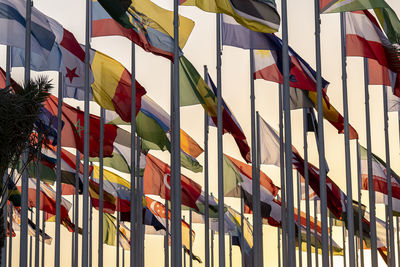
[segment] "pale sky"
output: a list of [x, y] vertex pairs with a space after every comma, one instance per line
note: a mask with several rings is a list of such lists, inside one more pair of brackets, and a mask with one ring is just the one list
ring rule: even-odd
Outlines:
[[[250, 88], [249, 51], [237, 48], [223, 46], [222, 67], [222, 89], [224, 98], [244, 130], [249, 144], [251, 144], [250, 119]], [[207, 65], [212, 78], [216, 83], [216, 15], [204, 12], [195, 7], [181, 7], [180, 13], [195, 21], [195, 27], [183, 51], [185, 55], [202, 75], [203, 65]], [[339, 14], [321, 15], [321, 32], [322, 66], [323, 77], [329, 82], [328, 95], [332, 104], [343, 114], [341, 71]], [[136, 51], [136, 78], [146, 89], [148, 95], [167, 111], [170, 112], [170, 62], [163, 58], [145, 52], [137, 46]], [[300, 1], [288, 0], [289, 45], [315, 69], [314, 11], [313, 0]], [[361, 145], [366, 146], [363, 65], [362, 58], [349, 58], [347, 62], [350, 124], [358, 131]], [[85, 1], [72, 0], [66, 1], [39, 0], [34, 2], [35, 7], [56, 20], [75, 35], [79, 42], [84, 43], [85, 25]], [[345, 177], [344, 136], [338, 134], [336, 129], [324, 120], [326, 157], [330, 170], [328, 176], [346, 192]], [[278, 84], [258, 79], [255, 83], [256, 89], [256, 109], [271, 126], [278, 130]], [[372, 152], [385, 159], [382, 86], [370, 86]], [[118, 60], [129, 70], [131, 65], [130, 41], [121, 37], [102, 37], [92, 39], [92, 47]], [[181, 108], [181, 127], [186, 131], [203, 147], [203, 110], [200, 105]], [[163, 266], [163, 236], [147, 236], [145, 244], [145, 266]], [[264, 266], [277, 266], [277, 231], [275, 227], [263, 226], [264, 248]], [[389, 121], [392, 169], [400, 173], [399, 127], [397, 114], [389, 114]], [[217, 195], [217, 166], [216, 129], [211, 127], [209, 138], [210, 191]], [[292, 111], [292, 135], [294, 145], [303, 156], [303, 132], [302, 111]], [[61, 266], [71, 266], [71, 235], [61, 226]], [[193, 250], [204, 261], [204, 226], [196, 224], [194, 228], [196, 235]], [[224, 135], [224, 153], [243, 161], [232, 136]], [[356, 162], [356, 146], [353, 140], [351, 144], [353, 197], [357, 197]], [[116, 248], [104, 245], [104, 261], [107, 266], [115, 264]], [[314, 136], [309, 134], [309, 161], [315, 165], [319, 164], [316, 149]], [[279, 168], [271, 166], [262, 166], [263, 170], [279, 187], [280, 183]], [[98, 220], [94, 218], [93, 253], [93, 265], [97, 266], [97, 246]], [[19, 232], [13, 240], [13, 266], [18, 266]], [[53, 266], [54, 245], [46, 245], [46, 266]], [[203, 174], [195, 174], [182, 168], [184, 174], [203, 185]], [[241, 266], [239, 247], [233, 247], [233, 266]], [[339, 227], [334, 229], [334, 239], [338, 244], [342, 244], [342, 233]], [[239, 200], [225, 198], [225, 203], [239, 210]], [[395, 0], [386, 1], [400, 15], [400, 2]], [[164, 1], [156, 0], [158, 5], [172, 10], [172, 0]], [[151, 152], [165, 161], [169, 162], [169, 152]], [[18, 81], [22, 81], [23, 69], [14, 69], [12, 74]], [[54, 238], [54, 223], [47, 223], [46, 232]], [[215, 235], [215, 266], [218, 266], [218, 239]], [[334, 257], [334, 266], [343, 266], [343, 257]], [[2, 56], [1, 67], [5, 68], [5, 49], [3, 45], [1, 51]], [[363, 191], [363, 204], [368, 205], [368, 191]], [[381, 206], [377, 206], [378, 217], [383, 218], [384, 210]], [[367, 267], [370, 259], [369, 252], [365, 251], [365, 261]], [[57, 83], [57, 73], [47, 73]], [[98, 108], [93, 104], [90, 108], [98, 113]], [[126, 252], [126, 266], [129, 261], [129, 253]], [[282, 1], [277, 0], [278, 12]], [[306, 253], [303, 253], [303, 264], [305, 264]], [[379, 255], [380, 266], [385, 266]], [[203, 155], [197, 159], [203, 164]], [[97, 219], [98, 213], [94, 210], [93, 214]], [[199, 264], [195, 262], [193, 266], [204, 266]], [[227, 266], [229, 262], [227, 250]]]

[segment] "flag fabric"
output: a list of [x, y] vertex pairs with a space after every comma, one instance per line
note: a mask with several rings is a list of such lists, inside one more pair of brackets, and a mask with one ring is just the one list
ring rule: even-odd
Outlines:
[[383, 0], [320, 0], [320, 12], [323, 13], [335, 13], [349, 11], [363, 10], [367, 9], [378, 8], [385, 8], [389, 7], [387, 3]]
[[389, 6], [385, 7], [387, 8], [374, 8], [374, 11], [377, 18], [382, 28], [386, 34], [391, 43], [395, 44], [396, 43], [400, 43], [400, 21], [393, 9]]
[[[376, 155], [372, 153], [372, 172], [374, 191], [382, 193], [386, 195], [388, 194], [387, 187], [387, 183], [388, 179], [386, 169], [386, 163]], [[362, 185], [362, 189], [367, 190], [369, 189], [368, 182], [368, 178], [367, 155], [367, 149], [360, 145], [360, 153]], [[400, 200], [400, 178], [391, 168], [391, 178], [390, 178], [392, 186], [392, 194], [393, 198]]]
[[[207, 84], [194, 67], [183, 55], [180, 59], [180, 105], [185, 106], [201, 104], [206, 112], [213, 119], [215, 126], [217, 123], [217, 105], [216, 88], [212, 82], [211, 77], [208, 77], [209, 85]], [[224, 133], [228, 132], [233, 136], [242, 156], [247, 162], [251, 162], [250, 151], [246, 138], [240, 126], [226, 104], [223, 102], [223, 131]]]
[[[51, 145], [56, 146], [57, 144], [57, 139], [58, 133], [57, 135], [58, 120], [56, 116], [52, 114], [46, 109], [42, 107], [41, 106], [40, 111], [37, 119], [35, 122], [35, 126], [38, 128], [41, 133], [44, 133], [46, 142], [50, 142]], [[64, 124], [63, 120], [61, 124], [61, 129], [63, 128]]]
[[[305, 179], [302, 175], [301, 177], [301, 200], [306, 200], [305, 187], [306, 186], [305, 181]], [[318, 195], [314, 192], [312, 188], [309, 187], [309, 200], [318, 200], [319, 202], [319, 198]], [[320, 213], [319, 211], [318, 213]]]
[[262, 164], [280, 166], [280, 139], [279, 135], [264, 119], [260, 117], [260, 125], [259, 123], [260, 131], [260, 163]]
[[[130, 212], [130, 201], [131, 185], [128, 181], [114, 173], [104, 168], [103, 173], [103, 189], [114, 197], [116, 206], [116, 211], [125, 212]], [[95, 165], [93, 167], [93, 181], [99, 184], [99, 167]], [[97, 207], [97, 205], [94, 206]]]
[[[142, 1], [134, 0], [130, 1], [114, 0], [92, 0], [92, 37], [119, 35], [127, 38], [148, 52], [165, 57], [172, 60], [173, 58], [173, 12], [164, 9], [158, 6], [149, 0]], [[179, 20], [180, 24], [179, 31], [179, 43], [180, 49], [184, 47], [194, 26], [194, 22], [186, 17], [179, 15]]]
[[280, 17], [276, 9], [276, 5], [274, 0], [258, 1], [260, 0], [246, 0], [242, 1], [234, 0], [227, 1], [221, 0], [211, 1], [213, 0], [181, 0], [180, 4], [184, 6], [196, 6], [206, 12], [223, 13], [233, 17], [237, 22], [249, 29], [255, 31], [269, 33], [276, 32], [279, 30], [280, 22]]
[[378, 23], [371, 13], [366, 10], [361, 11], [357, 11], [346, 14], [346, 38], [347, 56], [356, 56], [369, 58], [377, 60], [379, 64], [388, 68], [395, 73], [400, 73], [400, 53], [396, 47], [390, 42], [382, 31]]
[[119, 228], [119, 246], [126, 250], [130, 250], [130, 229], [126, 227], [124, 223], [122, 222], [118, 225], [117, 225], [116, 218], [113, 216], [109, 214], [105, 213], [103, 217], [103, 244], [106, 244], [111, 246], [115, 246], [117, 245], [116, 241], [117, 237], [117, 227]]
[[[146, 159], [146, 165], [143, 177], [143, 182], [144, 194], [149, 194], [158, 195], [165, 199], [170, 200], [170, 193], [171, 195], [170, 186], [170, 173], [171, 171], [169, 166], [165, 163], [150, 154], [147, 154]], [[195, 182], [183, 175], [181, 175], [182, 190], [181, 195], [181, 203], [198, 211], [199, 209], [196, 204], [201, 194], [201, 186]]]
[[[0, 0], [0, 26], [3, 33], [0, 38], [0, 43], [2, 44], [25, 49], [26, 15], [26, 2], [21, 0]], [[45, 15], [34, 7], [32, 7], [31, 16], [31, 51], [39, 56], [42, 60], [46, 60], [52, 53], [58, 54], [58, 50], [54, 47], [56, 38], [52, 30], [52, 25]]]
[[[62, 139], [61, 145], [65, 147], [72, 147], [77, 149], [83, 154], [84, 134], [84, 112], [73, 107], [63, 102], [62, 111], [62, 120], [65, 123], [61, 133]], [[90, 146], [89, 155], [92, 157], [99, 156], [99, 149], [100, 129], [100, 118], [94, 115], [90, 115], [90, 122], [89, 120], [90, 128], [89, 138]], [[104, 125], [104, 156], [108, 157], [112, 156], [113, 148], [113, 143], [117, 135], [117, 126], [113, 125]], [[44, 106], [51, 114], [56, 115], [58, 110], [58, 98], [50, 94], [46, 101], [44, 102]]]

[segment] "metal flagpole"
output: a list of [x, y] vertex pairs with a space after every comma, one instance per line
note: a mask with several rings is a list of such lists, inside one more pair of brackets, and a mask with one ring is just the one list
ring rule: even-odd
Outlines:
[[318, 205], [317, 200], [318, 199], [314, 198], [314, 230], [315, 254], [315, 262], [317, 267], [319, 266], [318, 259], [319, 258], [318, 255], [319, 246], [318, 243], [318, 234], [317, 227], [318, 223], [317, 214]]
[[[71, 267], [74, 267], [75, 257], [74, 251], [75, 252], [74, 232], [72, 232], [71, 243], [72, 248], [71, 249]], [[72, 200], [72, 217], [73, 223], [75, 220], [75, 195], [73, 195]]]
[[[21, 190], [21, 220], [20, 243], [20, 263], [19, 261], [20, 267], [27, 267], [27, 265], [28, 227], [27, 225], [28, 219], [28, 173], [26, 170], [22, 173]], [[32, 1], [28, 0], [26, 2], [26, 22], [25, 45], [25, 62], [24, 83], [26, 87], [30, 81], [30, 64], [31, 42], [31, 15]], [[27, 163], [28, 157], [28, 150], [24, 149], [22, 153], [22, 160], [24, 166]]]
[[89, 266], [92, 267], [93, 257], [92, 258], [93, 254], [92, 252], [93, 248], [93, 209], [91, 201], [89, 202], [90, 206], [90, 212], [89, 229]]
[[[43, 242], [43, 241], [45, 237], [45, 227], [46, 221], [45, 223], [46, 214], [43, 210], [42, 215], [42, 229], [43, 233], [42, 238], [42, 257], [41, 266], [44, 267], [45, 265], [45, 242]], [[11, 267], [11, 266], [12, 265], [8, 266]]]
[[333, 220], [332, 216], [329, 216], [329, 226], [330, 232], [329, 230], [329, 235], [330, 241], [329, 239], [330, 247], [330, 266], [333, 267], [333, 245], [332, 232]]
[[318, 147], [319, 157], [320, 179], [320, 199], [321, 221], [322, 249], [322, 266], [326, 267], [329, 266], [328, 238], [327, 215], [327, 203], [326, 180], [326, 171], [325, 152], [324, 139], [323, 116], [322, 86], [321, 56], [320, 33], [320, 13], [319, 0], [315, 0], [315, 34], [316, 56], [316, 63], [317, 75], [316, 79], [317, 89], [318, 129]]
[[211, 230], [211, 267], [214, 267], [214, 230]]
[[[6, 49], [6, 85], [10, 85], [11, 75], [11, 46], [7, 46]], [[9, 262], [11, 262], [12, 261], [11, 256], [12, 246], [11, 248], [12, 242], [12, 235], [10, 235], [9, 242]], [[10, 233], [12, 232], [11, 229], [12, 229], [11, 225], [12, 225], [12, 205], [11, 201], [9, 206], [10, 210]], [[5, 253], [3, 257], [5, 260], [6, 258], [7, 250], [6, 241], [5, 243], [4, 249]], [[7, 209], [5, 209], [5, 225], [7, 225]], [[3, 266], [6, 266], [6, 259], [4, 262], [5, 265]], [[8, 265], [11, 266], [11, 264]]]
[[229, 235], [229, 266], [232, 267], [232, 236], [230, 232]]
[[136, 162], [136, 177], [137, 189], [136, 193], [137, 201], [136, 199], [137, 207], [137, 230], [136, 230], [138, 238], [138, 253], [137, 257], [139, 261], [139, 265], [140, 267], [144, 267], [144, 239], [143, 218], [142, 220], [143, 214], [143, 203], [142, 199], [143, 191], [143, 179], [141, 179], [140, 174], [140, 150], [141, 152], [140, 138], [138, 135], [136, 138], [136, 157], [137, 155]]
[[[192, 243], [192, 238], [190, 238], [189, 249], [190, 247], [189, 258], [189, 266], [191, 267], [193, 266], [192, 255], [193, 244]], [[189, 230], [190, 228], [189, 232], [191, 236], [192, 230], [192, 210], [189, 210]]]
[[137, 229], [136, 224], [137, 213], [136, 212], [136, 198], [135, 173], [134, 169], [136, 165], [135, 157], [136, 149], [136, 141], [135, 143], [136, 135], [136, 82], [135, 59], [136, 55], [135, 50], [135, 45], [132, 41], [131, 46], [131, 108], [131, 160], [130, 164], [131, 168], [131, 173], [130, 177], [131, 183], [131, 192], [130, 199], [131, 197], [130, 208], [130, 220], [131, 224], [130, 233], [131, 238], [130, 263], [130, 267], [139, 267], [137, 255], [138, 247], [138, 236], [135, 230]]
[[[29, 236], [29, 266], [32, 267], [32, 236]], [[33, 216], [32, 214], [33, 212], [31, 209], [30, 211], [30, 219], [32, 222]]]
[[355, 258], [356, 266], [357, 267], [359, 267], [359, 259], [358, 261], [359, 257], [358, 253], [359, 247], [359, 241], [358, 237], [355, 237], [355, 253], [356, 251], [355, 255], [356, 259]]
[[88, 204], [89, 194], [88, 184], [89, 176], [89, 126], [90, 128], [89, 119], [89, 102], [90, 80], [89, 78], [90, 74], [89, 66], [90, 62], [90, 39], [91, 7], [91, 0], [86, 0], [86, 14], [85, 49], [85, 81], [84, 104], [84, 159], [83, 182], [83, 208], [82, 227], [83, 231], [82, 236], [82, 267], [88, 267], [88, 214], [89, 208]]
[[72, 266], [78, 266], [79, 250], [79, 235], [78, 231], [79, 217], [79, 197], [80, 177], [80, 163], [81, 165], [80, 157], [80, 153], [77, 149], [76, 152], [76, 160], [75, 165], [76, 163], [75, 178], [75, 208], [74, 213], [75, 211], [74, 218], [74, 222], [75, 226], [74, 231], [74, 260], [74, 265]]
[[182, 243], [181, 236], [182, 238], [181, 219], [181, 173], [180, 166], [181, 168], [180, 155], [180, 103], [179, 68], [179, 18], [178, 14], [179, 6], [179, 0], [174, 0], [174, 55], [173, 78], [173, 86], [171, 89], [171, 118], [172, 116], [171, 125], [171, 166], [171, 226], [172, 242], [171, 249], [171, 266], [182, 266]]
[[[221, 66], [222, 62], [221, 55], [222, 55], [221, 48], [221, 14], [216, 14], [216, 45], [217, 55], [216, 53], [217, 61], [217, 136], [218, 158], [218, 222], [224, 222], [224, 192], [223, 169], [223, 140], [222, 136], [223, 132], [222, 109], [222, 89]], [[224, 223], [220, 223], [218, 225], [219, 255], [218, 253], [219, 263], [219, 267], [225, 267], [225, 246]]]
[[281, 256], [280, 241], [280, 229], [281, 228], [277, 227], [278, 243], [278, 267], [281, 267]]
[[[263, 227], [261, 214], [260, 197], [260, 164], [261, 160], [260, 147], [260, 116], [257, 110], [256, 117], [257, 121], [256, 122], [256, 128], [257, 132], [256, 139], [257, 140], [256, 145], [256, 152], [257, 150], [256, 157], [256, 163], [257, 161], [256, 168], [256, 175], [258, 186], [256, 187], [256, 191], [258, 196], [257, 200], [259, 208], [258, 209], [259, 212], [258, 217], [259, 230], [258, 243], [259, 241], [258, 247], [259, 245], [258, 251], [259, 255], [258, 258], [259, 266], [263, 266]], [[253, 223], [254, 225], [254, 220]]]
[[373, 182], [372, 171], [372, 159], [371, 144], [370, 117], [369, 96], [368, 87], [369, 83], [368, 62], [367, 58], [364, 58], [364, 74], [365, 96], [366, 123], [367, 149], [367, 155], [368, 177], [369, 198], [370, 220], [371, 247], [371, 261], [372, 267], [378, 267], [377, 258], [377, 235], [376, 228], [375, 195]]
[[397, 234], [397, 240], [398, 256], [398, 263], [400, 266], [400, 234], [399, 229], [400, 231], [399, 226], [399, 218], [400, 217], [396, 216], [396, 226], [397, 232], [396, 230]]
[[253, 239], [254, 241], [253, 246], [254, 266], [262, 266], [262, 254], [260, 249], [261, 243], [260, 239], [262, 230], [261, 226], [260, 193], [260, 184], [259, 177], [257, 171], [258, 167], [257, 156], [257, 137], [255, 104], [255, 89], [253, 76], [254, 70], [254, 58], [253, 49], [250, 49], [250, 89], [251, 111], [251, 142], [252, 174], [252, 178], [253, 208]]
[[361, 171], [360, 152], [360, 146], [357, 139], [357, 168], [358, 188], [358, 209], [359, 217], [358, 215], [359, 231], [359, 237], [360, 247], [359, 245], [360, 251], [360, 267], [364, 267], [364, 260], [363, 241], [363, 232], [362, 227], [363, 223], [362, 222], [362, 217], [364, 216], [361, 216], [363, 213], [361, 209], [361, 196], [362, 198], [361, 186], [362, 182], [361, 177]]
[[354, 224], [353, 203], [352, 190], [351, 167], [350, 147], [349, 136], [349, 130], [348, 107], [347, 80], [346, 61], [346, 28], [345, 13], [341, 12], [340, 14], [341, 34], [341, 46], [342, 68], [342, 80], [343, 102], [343, 110], [344, 124], [345, 146], [345, 154], [346, 176], [346, 181], [347, 205], [346, 209], [347, 215], [347, 224], [349, 240], [348, 242], [349, 248], [349, 267], [355, 267], [354, 230]]
[[121, 212], [117, 211], [117, 217], [116, 228], [117, 232], [116, 239], [116, 267], [118, 267], [120, 266], [119, 261], [120, 252], [119, 254], [120, 235], [120, 231], [119, 227], [120, 221], [120, 213]]
[[103, 154], [104, 142], [104, 130], [105, 116], [105, 112], [104, 108], [101, 107], [100, 112], [100, 126], [99, 155], [99, 218], [98, 241], [99, 239], [98, 246], [98, 265], [99, 267], [103, 267], [103, 215], [104, 203], [103, 196], [104, 198], [103, 185], [104, 182], [103, 177], [103, 170], [104, 164], [103, 160], [104, 152]]
[[311, 258], [311, 237], [310, 216], [310, 208], [309, 187], [309, 183], [308, 162], [308, 142], [307, 137], [308, 133], [307, 128], [308, 130], [308, 122], [307, 113], [305, 109], [303, 109], [303, 132], [304, 154], [304, 168], [305, 188], [305, 192], [306, 214], [306, 229], [307, 251], [307, 266], [311, 266], [312, 263]]
[[298, 252], [299, 266], [301, 267], [302, 265], [302, 249], [301, 230], [301, 202], [300, 204], [301, 198], [301, 181], [300, 174], [299, 172], [295, 172], [297, 173], [297, 200], [298, 208], [297, 206], [298, 212], [298, 218], [297, 222], [298, 230]]
[[[36, 207], [35, 225], [36, 223], [35, 232], [35, 267], [39, 267], [39, 244], [40, 218], [40, 170], [41, 150], [40, 148], [37, 154], [36, 179]], [[39, 140], [40, 144], [41, 140]]]
[[9, 244], [8, 259], [9, 257], [8, 263], [8, 267], [12, 267], [12, 234], [13, 216], [13, 205], [10, 201], [9, 209], [10, 207], [9, 224]]
[[389, 248], [388, 258], [390, 266], [395, 266], [395, 259], [394, 230], [393, 215], [392, 192], [392, 188], [391, 177], [392, 177], [390, 165], [390, 156], [389, 139], [388, 126], [389, 128], [388, 122], [389, 118], [388, 117], [388, 109], [387, 92], [387, 88], [384, 84], [383, 88], [384, 116], [385, 145], [386, 157], [386, 172], [388, 183], [387, 181], [388, 201], [387, 208], [388, 214], [388, 227], [386, 228], [389, 232], [389, 245], [388, 250]]
[[342, 224], [342, 230], [343, 246], [343, 266], [346, 267], [346, 261], [347, 263], [346, 258], [346, 230], [344, 224]]
[[287, 241], [286, 220], [286, 202], [285, 169], [285, 151], [283, 139], [284, 134], [283, 133], [283, 91], [282, 86], [283, 85], [279, 84], [279, 124], [280, 146], [280, 169], [281, 191], [281, 213], [282, 235], [282, 255], [283, 267], [287, 267], [287, 244], [286, 239]]
[[165, 203], [166, 221], [166, 233], [164, 237], [164, 254], [165, 258], [164, 261], [164, 265], [165, 267], [169, 267], [169, 218], [168, 220], [169, 214], [169, 208], [168, 206], [169, 204], [167, 199], [165, 199]]
[[[205, 198], [205, 267], [209, 267], [210, 263], [210, 253], [209, 248], [210, 243], [209, 236], [209, 184], [208, 179], [209, 181], [208, 172], [208, 138], [209, 128], [208, 119], [209, 119], [208, 115], [206, 111], [204, 111], [204, 176]], [[208, 70], [206, 65], [204, 65], [204, 77], [206, 84], [208, 81]]]
[[288, 33], [287, 10], [287, 0], [282, 0], [282, 41], [283, 75], [283, 96], [285, 132], [284, 136], [285, 136], [286, 180], [287, 218], [288, 225], [287, 226], [288, 240], [287, 244], [288, 252], [287, 256], [288, 260], [288, 266], [292, 267], [296, 267], [295, 246], [295, 234], [294, 205], [293, 182], [292, 159], [292, 148], [291, 129], [291, 125], [289, 85], [289, 64], [288, 41]]
[[[241, 205], [241, 231], [243, 234], [244, 230], [244, 193], [242, 189], [241, 192], [241, 197], [240, 201]], [[245, 261], [244, 246], [244, 238], [241, 238], [240, 241], [240, 245], [242, 249], [241, 250], [241, 257], [242, 267], [245, 267]]]
[[125, 267], [125, 250], [126, 249], [122, 248], [122, 267]]
[[[57, 118], [58, 122], [57, 127], [57, 157], [56, 162], [57, 166], [56, 171], [56, 206], [55, 239], [55, 251], [54, 266], [60, 266], [60, 238], [61, 238], [60, 234], [61, 212], [61, 196], [62, 192], [61, 181], [61, 149], [62, 115], [63, 93], [63, 76], [62, 72], [58, 72], [58, 107]], [[37, 181], [36, 190], [40, 189], [40, 181]]]

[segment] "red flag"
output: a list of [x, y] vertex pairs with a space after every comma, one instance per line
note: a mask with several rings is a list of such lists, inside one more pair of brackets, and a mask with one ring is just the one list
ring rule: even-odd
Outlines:
[[[163, 198], [168, 200], [172, 199], [170, 197], [171, 192], [170, 189], [171, 180], [170, 173], [170, 166], [153, 156], [147, 153], [146, 160], [146, 165], [143, 177], [144, 189], [144, 194], [149, 194], [158, 195]], [[181, 195], [181, 204], [198, 210], [196, 203], [201, 193], [201, 186], [195, 182], [183, 175], [181, 175], [182, 190]]]
[[[66, 103], [63, 103], [62, 110], [62, 119], [64, 122], [64, 126], [61, 135], [62, 141], [61, 145], [65, 147], [72, 147], [78, 149], [82, 154], [84, 150], [84, 112], [74, 108]], [[89, 124], [90, 122], [89, 141], [89, 157], [99, 157], [100, 125], [100, 118], [94, 115], [90, 115]], [[113, 150], [113, 144], [117, 135], [117, 126], [105, 124], [104, 129], [104, 157], [111, 157]], [[58, 103], [58, 98], [52, 95], [51, 94], [44, 103], [44, 107], [54, 115], [57, 115]]]

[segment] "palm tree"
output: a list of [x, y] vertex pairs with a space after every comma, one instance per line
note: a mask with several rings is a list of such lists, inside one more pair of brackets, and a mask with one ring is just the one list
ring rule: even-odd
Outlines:
[[[42, 76], [28, 83], [24, 88], [13, 81], [10, 86], [0, 90], [0, 136], [1, 140], [0, 151], [0, 177], [4, 174], [0, 189], [1, 194], [0, 211], [0, 249], [3, 248], [7, 232], [4, 225], [3, 211], [9, 198], [9, 188], [15, 185], [11, 179], [23, 153], [27, 154], [27, 160], [22, 167], [23, 171], [33, 159], [37, 152], [40, 150], [45, 133], [39, 128], [35, 124], [41, 109], [43, 101], [47, 98], [49, 90], [53, 87], [47, 77]], [[15, 179], [17, 181], [22, 178], [20, 176]]]

